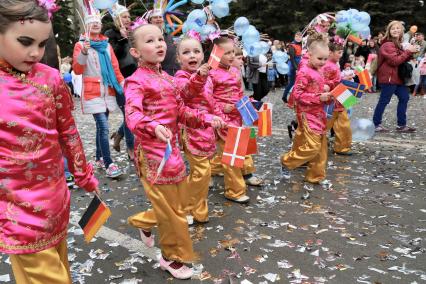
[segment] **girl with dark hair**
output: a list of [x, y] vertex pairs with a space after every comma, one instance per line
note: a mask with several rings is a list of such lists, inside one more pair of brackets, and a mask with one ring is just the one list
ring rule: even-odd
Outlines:
[[97, 191], [98, 182], [94, 176], [92, 166], [87, 164], [79, 134], [71, 113], [72, 101], [70, 94], [58, 71], [39, 62], [43, 56], [52, 28], [50, 17], [57, 7], [53, 1], [17, 0], [1, 0], [0, 5], [0, 93], [3, 106], [0, 115], [0, 181], [0, 253], [9, 254], [14, 275], [17, 283], [44, 283], [67, 284], [72, 283], [68, 263], [66, 238], [70, 211], [70, 194], [64, 178], [63, 155], [67, 158], [69, 168], [74, 175], [77, 185], [88, 191]]

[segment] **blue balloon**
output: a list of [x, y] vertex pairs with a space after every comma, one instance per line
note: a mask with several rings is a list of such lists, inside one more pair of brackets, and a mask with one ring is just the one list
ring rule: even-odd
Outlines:
[[194, 9], [196, 10], [191, 11], [187, 18], [188, 23], [189, 22], [192, 22], [196, 24], [201, 27], [206, 24], [207, 20], [207, 16], [205, 12], [203, 10], [199, 9]]
[[280, 51], [275, 51], [273, 55], [273, 61], [277, 63], [278, 65], [282, 65], [286, 63], [287, 62], [289, 57], [288, 56], [286, 52]]
[[283, 63], [285, 64], [277, 64], [276, 66], [277, 72], [283, 75], [288, 74], [290, 69], [287, 63]]
[[255, 42], [261, 41], [260, 40], [260, 34], [253, 25], [249, 25], [249, 26], [242, 36], [242, 40], [245, 45], [249, 45]]
[[353, 141], [365, 141], [370, 139], [374, 136], [375, 132], [375, 127], [372, 121], [368, 119], [360, 118], [362, 119], [355, 119], [351, 120], [352, 137]]
[[200, 26], [198, 23], [190, 21], [186, 21], [188, 32], [190, 30], [198, 31], [197, 32], [201, 33], [203, 25]]
[[261, 54], [262, 52], [262, 46], [260, 42], [255, 42], [251, 44], [250, 44], [246, 50], [249, 57], [255, 57]]
[[260, 43], [262, 48], [262, 52], [260, 53], [264, 54], [268, 53], [270, 49], [270, 47], [268, 43], [264, 41], [261, 41]]
[[370, 15], [366, 12], [362, 11], [363, 12], [359, 12], [356, 17], [359, 22], [362, 23], [367, 26], [370, 24], [371, 20], [371, 19]]
[[363, 27], [363, 29], [359, 31], [359, 34], [362, 39], [369, 39], [371, 36], [371, 32], [369, 27], [368, 26], [364, 26], [366, 27]]
[[191, 0], [192, 3], [197, 4], [203, 4], [204, 2], [204, 0]]
[[218, 18], [222, 18], [228, 15], [229, 13], [229, 5], [227, 1], [228, 0], [214, 0], [212, 4], [211, 3], [211, 8], [214, 15]]
[[65, 83], [71, 83], [72, 81], [72, 75], [70, 73], [67, 73], [63, 74], [63, 79]]
[[117, 3], [117, 0], [94, 0], [93, 4], [95, 8], [100, 9], [111, 9], [114, 4]]
[[241, 17], [237, 18], [234, 24], [234, 30], [235, 32], [238, 36], [242, 36], [244, 33], [248, 28], [250, 24], [248, 19], [245, 17]]
[[361, 31], [361, 30], [365, 29], [366, 26], [363, 23], [359, 22], [353, 22], [353, 24], [351, 26], [352, 30], [356, 31], [357, 32]]
[[182, 29], [182, 33], [184, 33], [184, 34], [188, 32], [190, 29], [188, 23], [189, 22], [184, 22]]
[[216, 31], [216, 27], [214, 25], [208, 24], [206, 25], [205, 25], [201, 28], [201, 32], [200, 33], [202, 37], [208, 37], [208, 35]]
[[336, 17], [336, 22], [339, 23], [347, 23], [349, 19], [349, 15], [348, 15], [347, 11], [343, 10], [337, 13], [335, 19]]

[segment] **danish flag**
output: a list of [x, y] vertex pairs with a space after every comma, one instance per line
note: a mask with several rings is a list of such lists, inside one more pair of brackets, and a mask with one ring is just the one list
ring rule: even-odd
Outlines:
[[221, 59], [224, 54], [224, 50], [218, 46], [216, 45], [214, 45], [213, 49], [210, 55], [210, 57], [208, 61], [208, 65], [213, 69], [217, 69], [219, 66]]

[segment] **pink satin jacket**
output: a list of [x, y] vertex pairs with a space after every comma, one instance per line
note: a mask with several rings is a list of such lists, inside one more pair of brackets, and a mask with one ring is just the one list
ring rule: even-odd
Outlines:
[[[230, 104], [234, 105], [237, 102], [245, 95], [242, 88], [241, 77], [240, 71], [235, 67], [231, 67], [228, 69], [223, 67], [219, 67], [218, 69], [210, 71], [210, 76], [212, 80], [213, 86], [213, 96], [216, 102], [218, 109], [222, 114], [220, 115], [225, 122], [229, 125], [235, 126], [239, 127], [242, 126], [242, 118], [236, 106], [230, 113], [224, 113], [225, 105]], [[227, 128], [224, 128], [217, 131], [222, 140], [226, 140], [227, 132]]]
[[57, 245], [66, 235], [70, 209], [70, 193], [64, 177], [63, 156], [67, 157], [70, 171], [74, 174], [77, 185], [89, 191], [93, 191], [99, 183], [94, 176], [92, 166], [87, 164], [82, 145], [71, 111], [73, 106], [70, 94], [58, 71], [43, 64], [36, 64], [28, 74], [17, 74], [5, 63], [0, 63], [0, 163], [0, 252], [10, 254], [25, 254], [38, 252]]
[[[341, 82], [341, 74], [340, 69], [337, 63], [330, 60], [327, 60], [326, 64], [321, 68], [321, 72], [323, 76], [326, 86], [327, 84], [330, 88], [330, 92], [331, 91]], [[345, 110], [341, 103], [336, 100], [335, 99], [335, 104], [334, 111], [341, 112]]]
[[296, 108], [296, 112], [299, 122], [302, 122], [304, 117], [305, 118], [311, 130], [316, 134], [321, 135], [326, 133], [326, 115], [324, 111], [324, 107], [325, 103], [320, 101], [320, 93], [324, 92], [324, 80], [320, 72], [310, 67], [309, 64], [305, 64], [298, 72], [292, 94], [293, 94]]
[[[192, 74], [183, 70], [179, 70], [175, 75], [175, 80], [178, 87], [182, 90], [181, 95], [185, 105], [193, 109], [197, 109], [203, 112], [214, 114], [219, 114], [217, 110], [215, 110], [215, 101], [213, 98], [213, 87], [211, 79], [209, 76], [202, 77], [196, 73]], [[211, 126], [204, 129], [190, 127], [183, 125], [186, 133], [183, 137], [183, 141], [187, 149], [193, 154], [198, 156], [209, 157], [213, 156], [216, 150], [216, 142], [215, 131]]]
[[[182, 90], [177, 87], [173, 77], [155, 67], [143, 67], [138, 68], [133, 75], [127, 78], [125, 82], [126, 110], [126, 121], [129, 128], [135, 135], [136, 141], [136, 149], [143, 152], [143, 164], [137, 167], [143, 166], [146, 173], [147, 180], [152, 183], [155, 181], [156, 173], [164, 154], [166, 144], [156, 138], [155, 129], [158, 125], [162, 125], [166, 127], [173, 133], [173, 137], [171, 141], [172, 149], [172, 154], [166, 163], [162, 172], [156, 181], [156, 184], [174, 184], [183, 180], [186, 176], [185, 168], [179, 147], [177, 145], [178, 123], [181, 123], [193, 128], [205, 128], [210, 126], [212, 115], [196, 110], [191, 109], [185, 106], [181, 97]], [[139, 174], [143, 174], [139, 167]]]

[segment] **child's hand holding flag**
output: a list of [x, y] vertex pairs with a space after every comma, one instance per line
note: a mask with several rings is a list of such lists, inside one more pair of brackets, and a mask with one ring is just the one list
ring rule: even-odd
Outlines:
[[155, 129], [155, 134], [157, 138], [163, 142], [166, 142], [170, 140], [168, 139], [171, 139], [173, 134], [172, 133], [169, 129], [162, 125], [157, 125]]

